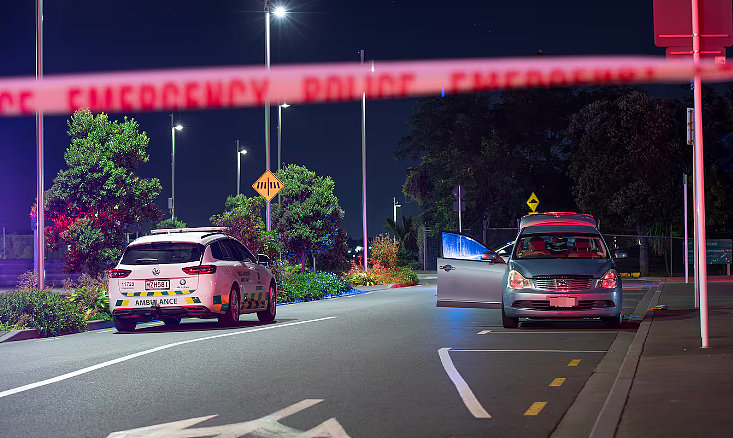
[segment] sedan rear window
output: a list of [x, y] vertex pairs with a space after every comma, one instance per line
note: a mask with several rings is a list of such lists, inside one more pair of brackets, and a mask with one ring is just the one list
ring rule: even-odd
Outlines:
[[120, 264], [131, 265], [158, 264], [170, 264], [196, 262], [200, 261], [204, 248], [202, 245], [194, 243], [164, 242], [157, 242], [153, 243], [130, 246], [126, 249]]
[[515, 258], [520, 259], [565, 258], [571, 259], [580, 258], [590, 258], [594, 259], [609, 258], [609, 254], [599, 234], [529, 234], [521, 236], [515, 251]]

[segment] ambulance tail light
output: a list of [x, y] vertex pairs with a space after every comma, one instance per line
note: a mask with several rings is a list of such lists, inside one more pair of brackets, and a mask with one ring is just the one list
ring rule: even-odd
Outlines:
[[208, 274], [212, 274], [216, 272], [216, 265], [201, 265], [199, 266], [187, 267], [182, 269], [185, 273], [189, 275]]
[[121, 269], [111, 269], [109, 273], [109, 277], [112, 278], [124, 278], [128, 276], [131, 272], [131, 270]]

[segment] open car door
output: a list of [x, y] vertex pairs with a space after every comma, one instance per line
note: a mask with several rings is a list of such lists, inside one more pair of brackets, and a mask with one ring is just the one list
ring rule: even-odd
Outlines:
[[472, 237], [455, 232], [441, 231], [441, 248], [440, 255], [437, 260], [438, 268], [437, 307], [497, 308], [501, 308], [503, 283], [507, 266], [507, 262]]

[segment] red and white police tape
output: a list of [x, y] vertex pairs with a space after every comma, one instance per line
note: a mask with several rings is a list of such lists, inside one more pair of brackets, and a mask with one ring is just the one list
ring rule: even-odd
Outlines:
[[382, 62], [372, 71], [370, 65], [349, 63], [275, 66], [268, 72], [262, 67], [227, 67], [47, 76], [37, 82], [35, 78], [14, 78], [0, 79], [0, 116], [32, 115], [38, 110], [48, 114], [68, 114], [80, 108], [109, 112], [128, 112], [222, 108], [260, 106], [267, 101], [297, 103], [337, 102], [357, 100], [365, 93], [368, 99], [399, 98], [440, 94], [441, 88], [450, 94], [525, 88], [617, 84], [658, 83], [684, 83], [698, 73], [703, 81], [718, 82], [733, 80], [733, 65], [705, 63], [699, 65], [653, 57], [589, 57], [527, 58]]

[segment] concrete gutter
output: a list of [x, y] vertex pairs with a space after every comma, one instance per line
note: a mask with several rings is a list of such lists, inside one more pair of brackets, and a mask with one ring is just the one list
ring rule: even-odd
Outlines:
[[[612, 421], [615, 414], [611, 407], [617, 408], [617, 402], [621, 401], [621, 409], [625, 403], [627, 391], [623, 394], [621, 382], [628, 378], [628, 371], [632, 364], [632, 358], [639, 347], [641, 337], [646, 338], [646, 334], [640, 336], [641, 326], [635, 333], [622, 328], [609, 348], [608, 352], [597, 366], [588, 380], [551, 435], [551, 438], [585, 438], [589, 436], [599, 438], [614, 435], [616, 428], [616, 422], [611, 429], [611, 435], [602, 435], [600, 431]], [[626, 324], [643, 322], [650, 306], [656, 305], [662, 285], [655, 288], [651, 288], [640, 301], [634, 311], [627, 320]], [[634, 364], [633, 373], [637, 368]]]
[[634, 379], [638, 365], [653, 318], [654, 312], [651, 308], [657, 305], [662, 289], [663, 283], [657, 289], [649, 303], [639, 328], [629, 348], [620, 370], [612, 388], [588, 438], [610, 438], [614, 437]]
[[[13, 330], [6, 333], [0, 337], [0, 343], [7, 342], [41, 338], [44, 337], [35, 329], [21, 329], [19, 330]], [[113, 321], [94, 320], [87, 323], [86, 331], [97, 330], [107, 328], [114, 327]], [[67, 331], [60, 334], [65, 335], [78, 332]]]

